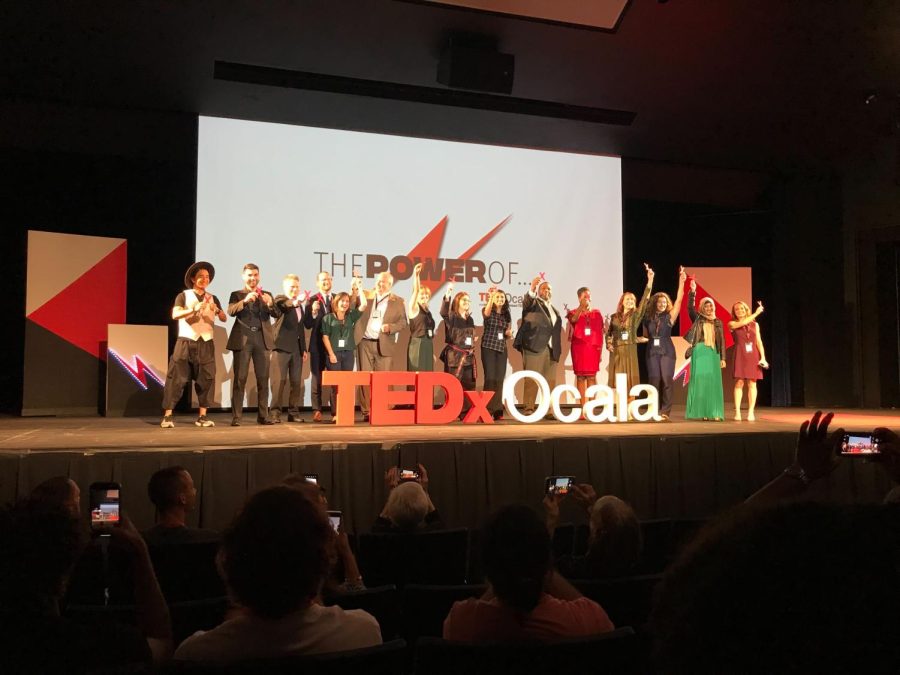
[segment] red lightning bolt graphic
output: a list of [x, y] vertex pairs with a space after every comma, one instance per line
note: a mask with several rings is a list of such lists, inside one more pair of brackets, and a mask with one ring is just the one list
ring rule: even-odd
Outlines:
[[[449, 219], [446, 215], [407, 255], [412, 260], [421, 259], [424, 267], [422, 275], [424, 286], [428, 287], [433, 296], [446, 282], [446, 271], [439, 256], [446, 228]], [[468, 260], [476, 253], [504, 226], [512, 219], [510, 214], [468, 249], [456, 258], [460, 260]], [[441, 266], [440, 270], [435, 269], [436, 264]]]
[[148, 364], [147, 365], [137, 354], [132, 357], [133, 364], [128, 362], [121, 356], [113, 350], [109, 349], [108, 351], [131, 375], [134, 379], [142, 384], [145, 389], [148, 387], [147, 380], [147, 375], [159, 384], [164, 386], [164, 383]]

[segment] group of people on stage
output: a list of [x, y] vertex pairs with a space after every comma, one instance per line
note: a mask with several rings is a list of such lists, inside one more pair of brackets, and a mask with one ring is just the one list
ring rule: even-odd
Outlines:
[[[430, 308], [431, 291], [421, 280], [422, 263], [414, 265], [412, 291], [407, 301], [392, 293], [393, 277], [388, 271], [377, 274], [373, 290], [363, 290], [359, 276], [354, 276], [349, 292], [332, 293], [332, 276], [323, 270], [316, 278], [317, 292], [303, 293], [298, 275], [284, 276], [281, 293], [274, 295], [261, 287], [258, 265], [247, 263], [242, 270], [243, 287], [230, 294], [226, 313], [235, 319], [226, 347], [233, 353], [232, 426], [242, 425], [244, 390], [252, 361], [257, 384], [259, 425], [280, 424], [283, 405], [287, 403], [287, 422], [301, 422], [299, 408], [303, 395], [302, 363], [310, 361], [313, 422], [323, 422], [323, 411], [334, 405], [330, 390], [321, 384], [323, 370], [389, 371], [403, 368], [400, 335], [409, 330], [405, 369], [412, 371], [434, 371], [436, 321]], [[596, 379], [604, 346], [610, 352], [609, 383], [614, 386], [617, 373], [626, 374], [629, 389], [639, 382], [637, 345], [645, 342], [648, 382], [660, 392], [660, 412], [664, 420], [670, 418], [676, 357], [671, 333], [682, 304], [687, 276], [681, 267], [675, 302], [664, 291], [651, 295], [655, 273], [646, 263], [647, 284], [639, 302], [633, 292], [622, 293], [615, 312], [606, 319], [592, 304], [590, 288], [578, 288], [578, 307], [561, 312], [552, 304], [552, 284], [542, 274], [535, 277], [523, 299], [521, 322], [514, 338], [508, 294], [491, 286], [482, 313], [483, 334], [478, 338], [469, 293], [454, 292], [451, 280], [441, 300], [440, 315], [444, 323], [444, 346], [439, 356], [445, 371], [457, 377], [465, 390], [475, 390], [477, 378], [476, 342], [479, 346], [485, 390], [494, 392], [487, 409], [495, 419], [503, 419], [502, 389], [507, 367], [507, 341], [521, 353], [524, 369], [540, 373], [553, 389], [564, 338], [570, 341], [573, 370], [581, 400]], [[178, 336], [168, 367], [163, 398], [162, 428], [174, 427], [173, 408], [193, 378], [199, 404], [198, 427], [215, 426], [207, 414], [215, 378], [214, 322], [227, 320], [220, 299], [207, 291], [216, 271], [209, 262], [195, 262], [185, 273], [185, 289], [175, 299], [171, 317], [178, 322]], [[687, 309], [693, 322], [686, 336], [691, 364], [686, 418], [723, 420], [724, 401], [720, 369], [725, 367], [724, 325], [716, 316], [714, 300], [706, 296], [696, 305], [696, 281], [690, 280]], [[748, 420], [755, 420], [756, 382], [768, 366], [756, 319], [763, 310], [761, 302], [753, 313], [744, 302], [735, 302], [728, 326], [734, 336], [735, 419], [740, 420], [743, 389], [748, 389]], [[522, 406], [526, 415], [535, 411], [538, 387], [532, 379], [525, 379]], [[368, 420], [370, 391], [364, 387], [359, 398], [363, 417]], [[271, 370], [273, 402], [271, 415], [267, 402]]]

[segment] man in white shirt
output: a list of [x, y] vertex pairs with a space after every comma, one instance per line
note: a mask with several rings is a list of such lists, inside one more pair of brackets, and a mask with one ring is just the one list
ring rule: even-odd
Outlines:
[[[393, 358], [400, 350], [400, 333], [408, 327], [408, 321], [405, 302], [402, 298], [390, 292], [393, 284], [393, 276], [388, 272], [380, 272], [376, 278], [376, 284], [374, 292], [366, 296], [369, 300], [355, 328], [355, 339], [357, 344], [358, 367], [359, 371], [389, 371], [393, 369]], [[370, 392], [368, 387], [362, 387], [360, 399], [363, 416], [367, 421], [369, 414]], [[402, 367], [405, 371], [405, 362]]]
[[195, 382], [199, 406], [199, 414], [195, 424], [200, 427], [214, 427], [214, 422], [207, 417], [207, 409], [211, 402], [210, 393], [215, 381], [215, 346], [213, 340], [213, 331], [215, 320], [225, 322], [226, 316], [217, 297], [206, 291], [215, 274], [214, 268], [209, 262], [199, 261], [191, 265], [185, 274], [185, 290], [176, 297], [171, 315], [178, 323], [178, 337], [168, 367], [162, 405], [164, 412], [160, 427], [165, 428], [174, 428], [173, 409], [192, 378]]

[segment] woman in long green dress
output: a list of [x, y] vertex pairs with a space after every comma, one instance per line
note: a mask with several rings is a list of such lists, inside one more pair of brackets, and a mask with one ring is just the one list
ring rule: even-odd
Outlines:
[[615, 313], [611, 315], [606, 335], [606, 347], [611, 354], [608, 369], [608, 383], [610, 387], [615, 388], [616, 373], [623, 373], [627, 375], [629, 389], [639, 383], [639, 369], [637, 351], [638, 338], [637, 334], [647, 308], [654, 277], [654, 271], [645, 263], [647, 282], [639, 304], [633, 293], [627, 292], [621, 296]]
[[721, 371], [726, 367], [724, 330], [722, 321], [715, 317], [715, 302], [708, 296], [699, 301], [699, 314], [695, 304], [696, 290], [696, 281], [692, 279], [688, 299], [688, 311], [693, 323], [685, 338], [691, 346], [689, 349], [691, 362], [686, 409], [686, 418], [721, 421], [724, 417], [724, 397]]

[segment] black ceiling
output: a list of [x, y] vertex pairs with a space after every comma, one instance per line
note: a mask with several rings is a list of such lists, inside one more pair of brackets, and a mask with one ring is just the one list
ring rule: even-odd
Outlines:
[[[615, 34], [396, 0], [233, 0], [100, 0], [89, 2], [37, 2], [18, 0], [0, 5], [0, 95], [8, 101], [35, 100], [87, 106], [187, 112], [350, 126], [371, 117], [372, 127], [392, 131], [391, 118], [402, 105], [406, 124], [418, 116], [430, 120], [411, 133], [466, 136], [466, 128], [485, 124], [498, 130], [480, 136], [509, 143], [527, 127], [532, 142], [564, 146], [580, 135], [586, 148], [626, 156], [745, 168], [839, 167], [842, 161], [884, 143], [897, 110], [895, 94], [900, 88], [900, 4], [892, 0], [668, 0], [632, 0]], [[437, 60], [449, 35], [462, 31], [495, 37], [500, 51], [516, 55], [513, 97], [636, 112], [631, 127], [554, 120], [519, 122], [509, 113], [438, 109], [430, 103], [393, 103], [387, 108], [362, 98], [215, 80], [212, 71], [216, 60], [434, 88]], [[873, 90], [880, 95], [867, 105], [865, 95]]]

